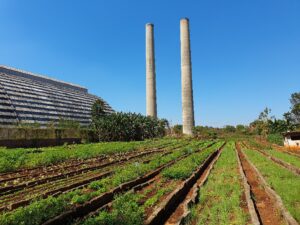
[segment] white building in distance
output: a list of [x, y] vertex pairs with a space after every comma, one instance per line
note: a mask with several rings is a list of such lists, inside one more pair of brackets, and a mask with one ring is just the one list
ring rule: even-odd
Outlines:
[[300, 131], [295, 131], [293, 132], [288, 132], [284, 133], [284, 146], [288, 148], [297, 149], [299, 149], [300, 151]]

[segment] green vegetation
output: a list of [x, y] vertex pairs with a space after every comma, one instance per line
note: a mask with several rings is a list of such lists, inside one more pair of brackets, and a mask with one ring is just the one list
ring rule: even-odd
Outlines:
[[[180, 179], [184, 179], [190, 176], [194, 170], [202, 164], [205, 158], [217, 148], [221, 146], [222, 142], [217, 143], [213, 146], [198, 153], [194, 153], [197, 142], [193, 142], [189, 147], [185, 148], [185, 153], [190, 153], [191, 155], [184, 159], [174, 164], [170, 168], [164, 169], [162, 174], [163, 176], [161, 180], [157, 183], [150, 189], [146, 191], [142, 194], [135, 195], [135, 198], [132, 197], [133, 201], [127, 200], [130, 202], [129, 205], [134, 206], [144, 197], [150, 192], [156, 192], [142, 204], [140, 204], [138, 210], [136, 207], [136, 212], [140, 212], [138, 217], [142, 220], [136, 219], [136, 223], [133, 222], [130, 224], [143, 225], [144, 214], [147, 208], [153, 207], [159, 202], [160, 198], [169, 193], [175, 188], [178, 183], [176, 180]], [[83, 222], [84, 225], [105, 224], [109, 225], [113, 225], [117, 224], [122, 220], [118, 220], [116, 214], [122, 214], [122, 211], [118, 209], [113, 209], [112, 212], [103, 211], [99, 213], [99, 215], [89, 218]], [[94, 182], [93, 186], [98, 186], [101, 190], [108, 185], [114, 181], [107, 181], [101, 185], [94, 185], [100, 182]], [[125, 211], [129, 209], [130, 213], [133, 207], [125, 207]], [[203, 146], [207, 146], [210, 143], [208, 142], [202, 144]], [[182, 171], [181, 167], [184, 167], [184, 173], [180, 173], [179, 171]], [[129, 224], [131, 223], [123, 222], [118, 224]], [[129, 174], [134, 173], [134, 171], [129, 171]], [[137, 170], [143, 170], [142, 168]], [[174, 177], [173, 174], [177, 174]], [[163, 186], [167, 183], [167, 186]], [[171, 180], [174, 181], [167, 182]]]
[[39, 201], [36, 201], [24, 208], [19, 208], [13, 211], [13, 213], [5, 213], [0, 215], [0, 224], [3, 225], [39, 225], [47, 219], [53, 217], [61, 212], [67, 208], [69, 204], [67, 200], [73, 197], [76, 192], [71, 192], [67, 194], [63, 195], [56, 198], [52, 197], [48, 197], [47, 199], [43, 199]]
[[290, 164], [299, 168], [300, 168], [300, 159], [298, 157], [291, 155], [290, 155], [286, 153], [275, 150], [266, 150], [266, 152], [270, 155], [271, 155], [276, 158], [283, 160], [285, 162], [290, 163]]
[[172, 166], [165, 169], [164, 169], [162, 173], [163, 177], [170, 179], [185, 179], [189, 177], [191, 173], [201, 165], [208, 156], [216, 150], [219, 147], [223, 144], [220, 142], [215, 145], [198, 153], [193, 154], [190, 156], [178, 162]]
[[[0, 215], [0, 224], [7, 225], [21, 224], [32, 225], [39, 224], [63, 211], [70, 209], [75, 204], [81, 204], [96, 196], [100, 195], [106, 191], [110, 190], [124, 182], [132, 180], [149, 172], [152, 171], [160, 166], [173, 160], [187, 153], [191, 153], [195, 150], [199, 148], [199, 146], [207, 145], [207, 142], [200, 142], [192, 141], [191, 143], [167, 155], [155, 158], [146, 164], [135, 162], [116, 169], [114, 175], [98, 181], [92, 182], [87, 188], [75, 190], [68, 193], [60, 195], [56, 198], [50, 197], [43, 200], [37, 200], [27, 207], [17, 209], [17, 210]], [[25, 224], [21, 221], [27, 216], [31, 219], [27, 219]]]
[[132, 151], [142, 148], [150, 147], [154, 147], [162, 144], [171, 142], [176, 143], [176, 140], [168, 139], [161, 139], [156, 141], [132, 142], [120, 142], [98, 143], [90, 144], [68, 145], [55, 147], [51, 147], [36, 149], [0, 149], [0, 172], [5, 172], [12, 171], [23, 168], [33, 168], [39, 166], [45, 166], [65, 161], [71, 159], [86, 159], [106, 154], [121, 153]]
[[183, 126], [179, 124], [175, 125], [172, 127], [172, 129], [173, 133], [177, 136], [181, 136], [183, 132], [182, 128], [183, 130]]
[[293, 216], [300, 223], [300, 189], [299, 190], [300, 184], [300, 177], [283, 168], [275, 163], [264, 157], [259, 153], [255, 151], [251, 150], [244, 150], [244, 151], [252, 163], [254, 164], [264, 177], [270, 186], [275, 190], [277, 194], [281, 197], [284, 204], [287, 209]]
[[[181, 156], [186, 153], [191, 154], [200, 147], [200, 145], [199, 147], [200, 142], [193, 142], [188, 145], [182, 148], [180, 149], [182, 150], [174, 151], [173, 153], [163, 157], [159, 157], [153, 160], [147, 164], [135, 163], [129, 165], [125, 168], [121, 168], [116, 171], [115, 175], [106, 179], [103, 179], [99, 181], [92, 182], [89, 187], [100, 192], [102, 192], [110, 189], [117, 186], [122, 183], [136, 178], [156, 168]], [[207, 145], [207, 143], [201, 143], [201, 146]]]
[[101, 117], [107, 115], [107, 113], [105, 111], [105, 104], [103, 100], [99, 99], [97, 100], [96, 100], [92, 106], [91, 113], [92, 119], [93, 121], [97, 120], [98, 117]]
[[147, 139], [151, 138], [162, 137], [164, 136], [167, 128], [168, 128], [168, 124], [167, 120], [162, 120], [147, 116], [144, 116], [140, 114], [132, 113], [128, 113], [118, 112], [116, 113], [102, 115], [101, 113], [99, 116], [93, 116], [93, 121], [92, 126], [100, 141], [138, 141]]
[[84, 225], [121, 225], [119, 224], [126, 225], [139, 225], [143, 224], [143, 215], [144, 211], [143, 208], [138, 205], [138, 201], [140, 198], [140, 196], [135, 194], [132, 192], [125, 193], [127, 194], [117, 196], [114, 201], [112, 207], [112, 212], [102, 211], [97, 217], [93, 217], [89, 218], [82, 223]]
[[[172, 192], [170, 191], [174, 190], [175, 186], [173, 185], [168, 184], [168, 186], [159, 188], [156, 194], [151, 197], [144, 203], [143, 207], [145, 208], [149, 207], [153, 207], [159, 200], [161, 197], [167, 193]], [[164, 182], [163, 180], [162, 185]]]
[[275, 144], [282, 145], [283, 140], [282, 135], [283, 132], [291, 131], [300, 129], [300, 91], [295, 93], [291, 94], [290, 102], [291, 104], [290, 111], [283, 114], [283, 119], [278, 119], [274, 116], [270, 116], [271, 109], [265, 108], [263, 112], [261, 112], [258, 118], [250, 124], [250, 128], [253, 133], [263, 136], [268, 139], [268, 141]]
[[249, 140], [248, 143], [249, 143], [256, 148], [260, 149], [264, 151], [270, 155], [274, 157], [282, 160], [286, 162], [291, 164], [292, 165], [297, 167], [300, 168], [300, 160], [298, 157], [291, 155], [287, 153], [282, 152], [278, 150], [273, 149], [271, 145], [266, 147], [259, 143], [252, 140]]
[[210, 224], [214, 225], [221, 224], [247, 224], [249, 217], [240, 206], [241, 205], [243, 190], [241, 185], [240, 174], [239, 175], [237, 160], [234, 149], [234, 143], [232, 142], [225, 146], [220, 157], [213, 168], [206, 184], [200, 190], [200, 202], [192, 208], [191, 213], [190, 222], [193, 221], [193, 224]]
[[[139, 142], [114, 142], [79, 145], [74, 145], [35, 149], [0, 149], [0, 171], [12, 171], [22, 168], [33, 168], [37, 166], [48, 165], [72, 159], [86, 159], [107, 154], [122, 153], [167, 145], [164, 149], [170, 149], [179, 146], [168, 155], [149, 155], [124, 164], [109, 168], [115, 171], [112, 175], [92, 182], [84, 188], [73, 190], [55, 197], [51, 196], [45, 199], [35, 199], [27, 206], [18, 208], [14, 210], [0, 214], [0, 225], [15, 225], [19, 224], [34, 225], [41, 224], [65, 211], [72, 209], [76, 205], [83, 204], [95, 197], [100, 196], [104, 193], [111, 190], [124, 183], [135, 179], [155, 170], [161, 166], [186, 154], [189, 156], [163, 169], [156, 183], [136, 193], [131, 191], [115, 196], [112, 207], [109, 211], [101, 211], [98, 215], [89, 217], [80, 223], [84, 225], [115, 225], [120, 224], [131, 225], [142, 225], [146, 215], [177, 187], [183, 180], [188, 178], [204, 161], [212, 153], [224, 143], [219, 141], [211, 147], [198, 152], [194, 152], [209, 145], [212, 141], [198, 141], [194, 139], [167, 139], [162, 139]], [[247, 206], [242, 197], [243, 191], [235, 151], [234, 142], [230, 141], [224, 148], [207, 181], [200, 191], [200, 202], [192, 207], [188, 223], [195, 224], [247, 224], [250, 220], [248, 213], [241, 206]], [[266, 158], [256, 151], [244, 150], [250, 159], [257, 167], [271, 186], [281, 197], [286, 207], [298, 222], [300, 219], [300, 190], [300, 178]], [[300, 168], [300, 160], [296, 157], [271, 149], [271, 145], [267, 148], [252, 140], [248, 140], [251, 145], [263, 150], [275, 157]], [[232, 127], [227, 127], [227, 132], [237, 133], [238, 128], [233, 131]], [[142, 162], [147, 159], [147, 163]]]
[[283, 146], [283, 138], [282, 134], [274, 133], [276, 134], [270, 134], [267, 136], [267, 140], [271, 143]]
[[287, 121], [291, 124], [299, 128], [300, 120], [300, 92], [296, 92], [291, 95], [290, 101], [291, 105], [290, 110], [289, 112], [285, 113], [285, 115], [284, 115]]
[[134, 193], [135, 192], [130, 191], [122, 195], [118, 195], [115, 199], [112, 205], [112, 209], [110, 212], [106, 211], [102, 211], [96, 216], [88, 218], [81, 223], [81, 225], [121, 225], [119, 224], [126, 225], [142, 225], [144, 220], [145, 207], [151, 207], [157, 203], [160, 197], [161, 197], [165, 194], [170, 192], [175, 186], [169, 186], [159, 189], [157, 193], [146, 201], [143, 205], [138, 204], [143, 195]]

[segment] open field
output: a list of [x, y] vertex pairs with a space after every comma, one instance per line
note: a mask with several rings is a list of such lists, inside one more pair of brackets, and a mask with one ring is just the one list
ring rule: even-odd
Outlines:
[[[65, 146], [48, 148], [32, 149], [0, 149], [1, 166], [0, 183], [0, 224], [6, 225], [21, 224], [31, 225], [38, 224], [83, 224], [87, 225], [96, 224], [212, 224], [289, 224], [285, 216], [286, 211], [297, 224], [300, 220], [299, 213], [300, 209], [299, 176], [263, 154], [250, 142], [200, 141], [189, 139], [159, 139], [140, 142], [120, 142]], [[285, 153], [260, 149], [297, 167], [300, 160]], [[268, 192], [265, 183], [261, 180], [260, 176], [264, 177], [266, 183], [279, 197], [282, 201], [283, 207], [277, 204], [278, 200]], [[8, 159], [10, 166], [6, 167]]]

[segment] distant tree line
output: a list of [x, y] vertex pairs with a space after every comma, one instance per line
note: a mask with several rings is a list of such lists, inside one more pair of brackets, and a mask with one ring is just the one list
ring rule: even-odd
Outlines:
[[283, 118], [278, 120], [275, 116], [271, 116], [271, 109], [267, 108], [262, 112], [260, 113], [258, 118], [250, 124], [250, 129], [256, 134], [266, 138], [271, 142], [279, 144], [282, 144], [282, 133], [289, 131], [292, 131], [300, 129], [300, 92], [292, 94], [290, 100], [291, 106], [289, 111], [283, 114]]
[[[265, 108], [259, 115], [257, 119], [256, 119], [248, 125], [236, 125], [238, 126], [227, 125], [222, 128], [217, 128], [205, 126], [196, 126], [193, 131], [195, 137], [204, 139], [208, 138], [212, 139], [229, 136], [240, 135], [258, 135], [269, 140], [271, 142], [279, 144], [282, 144], [282, 133], [289, 131], [300, 130], [300, 92], [292, 93], [290, 100], [291, 105], [289, 111], [284, 114], [282, 119], [278, 119], [271, 115], [271, 109]], [[173, 135], [178, 136], [182, 136], [182, 125], [174, 125], [172, 128]]]

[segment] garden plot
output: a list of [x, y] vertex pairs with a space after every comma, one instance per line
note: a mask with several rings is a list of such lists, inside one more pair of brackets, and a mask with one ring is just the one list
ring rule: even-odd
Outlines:
[[271, 157], [275, 158], [275, 162], [277, 158], [278, 159], [284, 162], [289, 164], [293, 167], [294, 167], [300, 171], [300, 158], [294, 155], [289, 154], [286, 152], [279, 151], [273, 148], [268, 148], [258, 144], [253, 144], [253, 142], [250, 142], [250, 145], [246, 143], [246, 147], [252, 146], [249, 148], [258, 150], [263, 151], [263, 153], [267, 154]]
[[[35, 201], [29, 205], [23, 208], [19, 208], [10, 212], [4, 213], [0, 216], [0, 224], [19, 224], [23, 221], [26, 224], [40, 224], [45, 221], [58, 215], [62, 212], [66, 212], [70, 209], [83, 205], [87, 202], [92, 202], [109, 190], [115, 190], [118, 185], [123, 184], [127, 182], [127, 185], [133, 180], [138, 177], [149, 174], [159, 168], [163, 168], [164, 165], [170, 165], [171, 162], [175, 163], [177, 158], [184, 157], [192, 153], [189, 149], [197, 149], [202, 145], [208, 145], [208, 143], [198, 142], [191, 142], [190, 144], [180, 148], [172, 153], [165, 155], [149, 161], [146, 163], [140, 163], [136, 162], [115, 170], [113, 175], [91, 183], [86, 187], [82, 189], [76, 189], [64, 194], [61, 194], [55, 197], [49, 197], [45, 199]], [[26, 216], [29, 211], [31, 215], [29, 219]], [[151, 175], [147, 178], [151, 179]], [[117, 193], [113, 193], [112, 198], [115, 194]]]
[[143, 163], [147, 163], [151, 160], [155, 158], [160, 157], [167, 154], [170, 154], [170, 151], [167, 151], [163, 153], [158, 152], [154, 152], [136, 157], [117, 163], [111, 164], [101, 168], [76, 175], [70, 177], [66, 176], [62, 179], [37, 185], [30, 187], [26, 187], [22, 190], [11, 194], [7, 194], [0, 197], [0, 210], [14, 209], [20, 206], [23, 206], [28, 204], [35, 199], [40, 198], [45, 198], [51, 195], [55, 196], [71, 190], [77, 188], [83, 188], [93, 181], [101, 179], [112, 175], [117, 168], [123, 167], [128, 164], [133, 162]]
[[[299, 224], [300, 220], [300, 177], [294, 174], [288, 170], [282, 167], [266, 158], [261, 156], [261, 154], [253, 150], [245, 149], [244, 148], [244, 152], [249, 159], [258, 170], [262, 177], [266, 182], [269, 187], [270, 192], [276, 194], [275, 199], [278, 201], [279, 198], [279, 205], [283, 204], [280, 213], [284, 217], [294, 217], [291, 220], [295, 219]], [[274, 207], [276, 205], [273, 203]]]
[[119, 154], [129, 152], [133, 152], [137, 150], [145, 150], [151, 148], [160, 147], [181, 141], [169, 139], [158, 139], [153, 141], [137, 142], [113, 142], [90, 144], [71, 145], [63, 146], [32, 149], [0, 149], [0, 179], [2, 179], [6, 176], [9, 176], [13, 172], [30, 172], [32, 168], [40, 167], [39, 169], [43, 170], [54, 169], [61, 166], [64, 167], [70, 164], [78, 163], [91, 158], [106, 157], [110, 155], [118, 153]]
[[[245, 191], [243, 187], [242, 180], [239, 171], [239, 167], [233, 142], [231, 142], [226, 145], [219, 158], [216, 162], [209, 175], [206, 182], [200, 188], [200, 190], [194, 205], [191, 206], [189, 214], [184, 220], [184, 224], [250, 224], [251, 220], [245, 197]], [[176, 224], [170, 220], [170, 224]]]
[[[112, 204], [108, 204], [103, 211], [101, 211], [95, 215], [95, 213], [81, 222], [77, 222], [76, 224], [153, 224], [162, 224], [180, 203], [189, 190], [217, 155], [222, 144], [220, 141], [219, 143], [201, 151], [194, 153], [170, 166], [165, 168], [159, 173], [143, 187], [135, 189], [135, 193], [131, 191], [124, 195], [119, 196], [114, 200]], [[128, 203], [124, 203], [124, 208], [119, 208], [119, 204], [124, 201], [125, 198]], [[135, 210], [134, 216], [128, 216]]]

